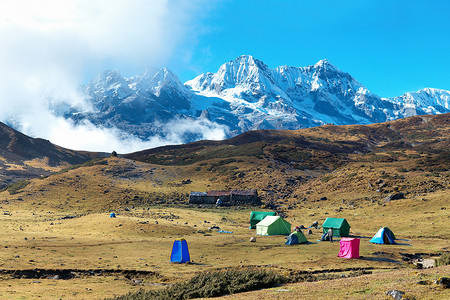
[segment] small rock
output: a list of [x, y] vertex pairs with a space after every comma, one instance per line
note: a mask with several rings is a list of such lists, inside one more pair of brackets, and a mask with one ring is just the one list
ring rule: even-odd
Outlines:
[[256, 242], [256, 237], [251, 237], [250, 240], [250, 242]]
[[386, 292], [386, 295], [390, 296], [395, 299], [398, 300], [404, 299], [403, 298], [403, 296], [405, 293], [401, 291], [395, 290], [390, 290]]

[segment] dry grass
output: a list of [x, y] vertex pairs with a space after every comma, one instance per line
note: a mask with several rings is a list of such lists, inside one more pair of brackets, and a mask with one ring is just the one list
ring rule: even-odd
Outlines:
[[39, 168], [47, 171], [56, 172], [61, 170], [62, 169], [69, 167], [70, 165], [67, 163], [63, 165], [57, 166], [50, 166], [48, 157], [43, 157], [45, 158], [37, 158], [32, 160], [26, 161], [24, 161], [24, 164], [31, 167], [35, 168]]
[[[358, 267], [379, 270], [409, 267], [400, 258], [399, 252], [422, 253], [438, 252], [448, 248], [448, 232], [436, 224], [448, 223], [449, 214], [439, 208], [448, 206], [448, 200], [443, 192], [427, 195], [428, 202], [409, 199], [388, 203], [384, 206], [372, 204], [332, 213], [334, 205], [331, 201], [321, 201], [319, 207], [313, 202], [297, 209], [289, 210], [287, 220], [294, 225], [308, 225], [316, 220], [323, 221], [327, 216], [346, 217], [352, 227], [352, 233], [363, 237], [361, 243], [361, 255], [365, 258], [358, 260], [345, 260], [336, 257], [339, 247], [338, 243], [317, 242], [321, 235], [320, 230], [314, 230], [314, 235], [306, 235], [311, 244], [306, 245], [284, 246], [284, 236], [257, 237], [257, 243], [250, 243], [249, 239], [255, 232], [247, 228], [250, 209], [237, 210], [228, 208], [199, 209], [190, 207], [164, 206], [138, 207], [117, 212], [117, 218], [109, 218], [108, 213], [92, 213], [71, 219], [59, 219], [74, 211], [63, 211], [44, 209], [31, 210], [25, 200], [1, 206], [10, 213], [1, 217], [0, 236], [5, 248], [0, 252], [0, 269], [52, 268], [57, 269], [114, 269], [145, 270], [157, 272], [159, 277], [143, 278], [143, 284], [134, 285], [122, 276], [101, 276], [67, 280], [31, 279], [3, 279], [11, 287], [0, 289], [0, 297], [31, 299], [38, 293], [45, 299], [60, 298], [94, 299], [123, 294], [138, 288], [153, 289], [165, 284], [187, 279], [199, 272], [218, 270], [233, 267], [262, 266], [285, 274], [297, 270], [344, 269]], [[172, 244], [175, 238], [185, 238], [188, 242], [193, 263], [180, 265], [168, 263]], [[380, 226], [389, 226], [400, 240], [400, 246], [372, 245], [368, 241]], [[339, 284], [340, 280], [315, 283], [317, 288], [311, 289], [311, 295], [327, 296], [325, 291], [320, 292], [320, 285], [327, 286], [330, 294]], [[364, 284], [350, 279], [345, 285], [351, 297], [360, 295]], [[378, 293], [383, 292], [396, 275], [388, 272], [378, 275], [381, 281]], [[280, 297], [294, 293], [304, 293], [303, 284], [286, 287], [293, 293], [269, 292]], [[419, 208], [433, 215], [434, 222], [426, 222], [420, 216], [427, 216]], [[213, 226], [217, 226], [234, 234], [219, 233], [208, 228]], [[373, 255], [381, 250], [385, 255]], [[408, 218], [401, 217], [406, 210]], [[304, 283], [307, 288], [311, 283]]]
[[[380, 272], [355, 278], [346, 278], [328, 281], [306, 282], [295, 284], [291, 284], [280, 287], [251, 292], [242, 293], [218, 298], [219, 299], [386, 299], [390, 298], [384, 294], [389, 290], [399, 290], [416, 299], [450, 299], [450, 289], [444, 289], [432, 282], [441, 276], [448, 276], [450, 272], [450, 266], [437, 268], [425, 270], [400, 270], [385, 272]], [[427, 284], [418, 284], [419, 281], [423, 281]]]
[[[67, 280], [37, 279], [13, 279], [8, 275], [1, 275], [0, 298], [33, 299], [38, 295], [45, 299], [100, 299], [142, 289], [157, 289], [171, 283], [187, 280], [200, 272], [237, 268], [267, 268], [285, 275], [301, 271], [318, 271], [347, 274], [350, 268], [367, 268], [375, 273], [355, 278], [303, 283], [284, 286], [289, 292], [271, 290], [238, 295], [229, 297], [268, 298], [381, 298], [389, 288], [402, 289], [419, 298], [448, 298], [448, 293], [432, 285], [419, 286], [414, 283], [422, 278], [429, 280], [438, 275], [448, 276], [448, 266], [426, 271], [412, 270], [410, 265], [402, 261], [400, 253], [438, 253], [449, 250], [450, 200], [448, 191], [450, 175], [443, 150], [448, 137], [444, 129], [438, 134], [426, 135], [418, 117], [398, 123], [379, 124], [368, 127], [354, 126], [313, 128], [302, 131], [276, 133], [288, 137], [281, 144], [265, 145], [259, 142], [239, 149], [239, 136], [235, 141], [236, 146], [223, 146], [211, 149], [197, 148], [178, 157], [175, 150], [156, 154], [152, 159], [163, 161], [169, 159], [177, 161], [178, 166], [149, 164], [115, 157], [60, 172], [45, 178], [32, 180], [13, 195], [6, 191], [0, 193], [0, 238], [3, 247], [0, 253], [0, 269], [103, 269], [152, 271], [154, 275], [126, 279], [123, 274], [84, 277]], [[256, 188], [265, 203], [271, 202], [294, 225], [309, 225], [316, 221], [320, 224], [328, 217], [344, 217], [350, 222], [352, 234], [361, 237], [361, 260], [337, 259], [339, 243], [318, 242], [322, 231], [316, 230], [306, 238], [311, 242], [306, 245], [284, 246], [285, 236], [258, 237], [255, 243], [248, 242], [255, 232], [247, 228], [250, 211], [263, 208], [200, 208], [186, 204], [189, 191]], [[349, 142], [364, 141], [372, 136], [374, 131], [387, 138], [370, 141], [377, 149], [372, 155], [353, 152], [344, 157], [318, 149], [308, 152], [300, 147], [303, 136], [323, 145], [330, 141], [339, 147]], [[397, 131], [405, 126], [418, 126], [419, 130], [401, 133], [426, 144], [431, 136], [436, 139], [431, 150], [422, 145], [422, 150], [392, 146], [391, 142], [398, 140]], [[170, 264], [169, 259], [172, 243], [175, 238], [184, 238], [188, 241], [192, 264]], [[368, 242], [382, 225], [389, 227], [400, 240], [398, 245], [375, 245]], [[385, 196], [398, 192], [404, 193], [405, 199], [384, 202]], [[312, 161], [324, 163], [316, 168], [302, 168]], [[208, 229], [216, 225], [231, 234]], [[289, 143], [289, 137], [299, 138], [298, 145]], [[117, 213], [117, 218], [108, 218], [111, 211]], [[289, 163], [289, 157], [296, 160], [296, 164]], [[182, 184], [187, 179], [191, 179], [191, 184]], [[142, 280], [137, 285], [132, 279]]]

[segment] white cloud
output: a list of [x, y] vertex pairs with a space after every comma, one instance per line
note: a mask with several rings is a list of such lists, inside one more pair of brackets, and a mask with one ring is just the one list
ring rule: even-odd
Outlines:
[[86, 121], [82, 126], [74, 126], [70, 121], [52, 116], [48, 117], [53, 118], [52, 122], [57, 126], [52, 126], [49, 132], [49, 140], [58, 140], [68, 148], [76, 150], [86, 150], [106, 152], [116, 151], [120, 153], [128, 153], [150, 148], [166, 145], [181, 144], [186, 134], [194, 134], [202, 139], [217, 140], [221, 140], [225, 138], [228, 133], [227, 127], [205, 120], [197, 120], [175, 119], [165, 124], [154, 124], [164, 129], [164, 136], [153, 136], [149, 140], [143, 141], [136, 137], [128, 135], [118, 129], [110, 128], [99, 128]]
[[[45, 138], [56, 144], [69, 148], [104, 151], [129, 149], [136, 150], [140, 147], [156, 146], [160, 143], [175, 142], [180, 139], [175, 129], [166, 139], [156, 138], [144, 144], [139, 140], [131, 138], [124, 143], [116, 136], [121, 133], [116, 130], [99, 129], [86, 123], [80, 126], [75, 126], [68, 121], [54, 116], [49, 112], [46, 99], [50, 98], [55, 102], [64, 102], [74, 105], [81, 105], [85, 102], [78, 90], [86, 75], [94, 75], [106, 68], [141, 70], [150, 66], [159, 66], [169, 60], [179, 46], [195, 35], [191, 30], [201, 8], [202, 1], [137, 0], [39, 0], [2, 0], [0, 4], [0, 82], [0, 121], [5, 122], [13, 120], [18, 129], [31, 136]], [[208, 125], [192, 122], [193, 130], [210, 129], [204, 138], [223, 135], [223, 128], [217, 125]]]

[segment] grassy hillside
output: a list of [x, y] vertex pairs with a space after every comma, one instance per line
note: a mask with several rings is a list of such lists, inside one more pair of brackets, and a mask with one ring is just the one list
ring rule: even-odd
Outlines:
[[60, 147], [49, 142], [48, 140], [31, 138], [11, 128], [0, 122], [0, 189], [10, 184], [27, 179], [45, 176], [74, 164], [79, 164], [89, 160], [95, 157], [104, 156], [104, 154], [98, 153], [92, 153], [81, 151], [76, 151]]
[[[446, 299], [450, 293], [430, 282], [437, 276], [448, 276], [448, 266], [421, 271], [405, 260], [408, 255], [420, 254], [423, 258], [436, 257], [448, 251], [450, 216], [449, 197], [450, 163], [449, 158], [450, 114], [409, 118], [387, 123], [362, 126], [326, 126], [295, 131], [263, 131], [249, 132], [226, 141], [203, 141], [186, 145], [163, 147], [117, 157], [104, 158], [61, 170], [50, 176], [29, 180], [0, 192], [0, 230], [0, 237], [4, 246], [0, 256], [0, 276], [6, 284], [0, 286], [0, 297], [30, 299], [38, 294], [47, 299], [61, 298], [101, 299], [140, 290], [157, 290], [207, 272], [233, 269], [246, 270], [251, 268], [270, 270], [289, 279], [291, 283], [273, 289], [230, 296], [250, 299], [276, 297], [283, 299], [301, 297], [325, 299], [338, 292], [339, 298], [380, 298], [388, 289], [397, 288], [418, 298]], [[250, 211], [275, 209], [293, 225], [311, 225], [315, 220], [321, 224], [328, 217], [346, 218], [351, 226], [351, 234], [361, 238], [361, 260], [338, 259], [339, 243], [318, 242], [322, 234], [320, 229], [306, 235], [310, 243], [306, 245], [284, 246], [285, 236], [257, 237], [254, 243], [248, 241], [256, 233], [248, 227]], [[263, 207], [210, 207], [187, 204], [189, 192], [225, 189], [248, 189], [257, 189], [262, 199]], [[184, 238], [188, 241], [192, 263], [180, 265], [169, 263], [171, 247], [175, 238]], [[370, 244], [369, 240], [382, 225], [392, 229], [399, 240], [396, 246]], [[427, 285], [416, 285], [420, 279], [427, 280]], [[215, 226], [233, 233], [219, 233]], [[117, 213], [117, 218], [108, 218], [111, 211]], [[71, 275], [64, 281], [64, 269]], [[317, 282], [300, 282], [309, 278]]]

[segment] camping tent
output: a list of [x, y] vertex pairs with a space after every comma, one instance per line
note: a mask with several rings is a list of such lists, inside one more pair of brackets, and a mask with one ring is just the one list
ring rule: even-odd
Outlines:
[[378, 230], [378, 231], [370, 241], [371, 243], [382, 244], [396, 244], [395, 240], [395, 236], [392, 231], [388, 228], [387, 227], [383, 227]]
[[274, 216], [277, 214], [274, 212], [266, 212], [252, 211], [250, 215], [250, 229], [256, 229], [256, 224], [263, 220], [266, 216]]
[[356, 238], [347, 238], [345, 237], [340, 240], [340, 251], [338, 255], [338, 257], [349, 258], [359, 258], [359, 253], [360, 239]]
[[172, 262], [185, 263], [190, 261], [190, 257], [188, 247], [186, 240], [182, 239], [174, 241], [171, 256], [170, 262]]
[[256, 233], [260, 235], [289, 235], [291, 231], [291, 224], [280, 217], [278, 216], [266, 216], [265, 218], [256, 225]]
[[287, 238], [286, 245], [290, 245], [297, 244], [306, 243], [308, 242], [306, 238], [302, 232], [300, 231], [293, 231]]
[[110, 214], [110, 218], [116, 218], [116, 214], [113, 212], [111, 213]]
[[346, 220], [347, 219], [341, 218], [327, 218], [323, 224], [322, 226], [324, 235], [329, 230], [327, 229], [332, 228], [333, 230], [333, 236], [338, 237], [348, 237], [349, 235], [350, 230], [350, 226]]

